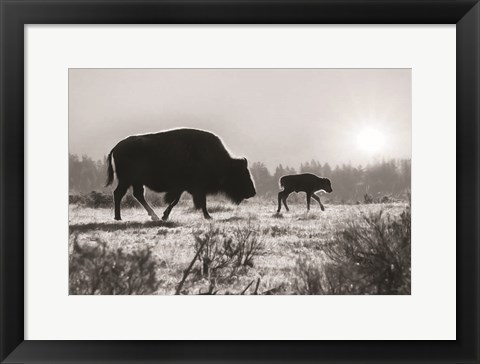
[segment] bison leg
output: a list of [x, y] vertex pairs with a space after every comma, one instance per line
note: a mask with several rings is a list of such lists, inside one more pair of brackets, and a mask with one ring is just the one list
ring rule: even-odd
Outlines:
[[182, 192], [168, 192], [165, 199], [169, 204], [163, 215], [162, 220], [167, 220], [171, 211], [175, 205], [179, 202]]
[[287, 211], [289, 211], [289, 209], [287, 205], [286, 201], [288, 197], [288, 195], [287, 195], [283, 197], [282, 201]]
[[138, 201], [145, 209], [153, 221], [158, 221], [159, 219], [155, 212], [154, 211], [146, 201], [144, 197], [144, 187], [141, 185], [135, 185], [133, 188], [133, 195]]
[[278, 205], [277, 214], [280, 213], [281, 209], [281, 203], [282, 195], [283, 191], [282, 191], [278, 193]]
[[121, 220], [120, 208], [120, 204], [123, 197], [127, 191], [129, 186], [128, 185], [119, 183], [113, 194], [114, 196], [115, 215], [114, 218], [116, 220]]
[[206, 219], [211, 219], [211, 217], [208, 212], [206, 205], [206, 194], [204, 193], [195, 193], [194, 192], [193, 197], [194, 204], [197, 209], [200, 208], [202, 209], [203, 214]]
[[310, 199], [311, 201], [312, 194], [307, 192], [306, 195], [307, 209], [307, 213], [310, 209]]
[[290, 192], [283, 190], [278, 193], [278, 206], [277, 213], [280, 213], [281, 207], [281, 203], [283, 200], [283, 203], [287, 211], [289, 211], [289, 209], [286, 203], [286, 198], [289, 196]]
[[322, 203], [321, 202], [320, 198], [314, 193], [313, 192], [312, 196], [319, 204], [322, 211], [326, 210], [325, 209]]
[[280, 206], [281, 208], [280, 201], [282, 201], [284, 206], [285, 206], [286, 211], [289, 211], [289, 209], [287, 205], [286, 200], [291, 192], [292, 191], [283, 190], [285, 191], [281, 191], [278, 196], [279, 196], [279, 204], [278, 211], [276, 212], [280, 212]]

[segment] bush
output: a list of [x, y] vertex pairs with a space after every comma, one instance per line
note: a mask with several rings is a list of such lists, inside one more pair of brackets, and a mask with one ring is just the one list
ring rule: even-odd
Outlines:
[[255, 257], [262, 255], [264, 250], [263, 235], [259, 227], [253, 226], [250, 219], [246, 226], [237, 226], [230, 235], [223, 230], [215, 227], [212, 223], [207, 230], [198, 230], [193, 232], [195, 243], [195, 250], [198, 254], [200, 250], [199, 258], [202, 264], [202, 275], [209, 278], [222, 276], [226, 278], [230, 277], [236, 274], [241, 267], [253, 267]]
[[[364, 203], [367, 204], [381, 203], [384, 204], [393, 202], [398, 201], [398, 199], [388, 195], [383, 195], [382, 197], [379, 193], [376, 198], [371, 195], [367, 193], [364, 196]], [[359, 204], [358, 200], [356, 204]]]
[[295, 280], [296, 289], [299, 294], [308, 295], [329, 294], [330, 292], [324, 290], [323, 286], [325, 279], [323, 272], [319, 267], [318, 264], [316, 264], [311, 260], [306, 257], [300, 257], [297, 261], [295, 272], [296, 279]]
[[[92, 191], [87, 194], [69, 194], [69, 204], [77, 204], [85, 207], [94, 208], [113, 208], [114, 205], [113, 196], [111, 193], [106, 193], [99, 191]], [[124, 207], [132, 208], [133, 207], [142, 207], [139, 203], [133, 196], [131, 193], [128, 193], [123, 197], [121, 205]], [[151, 204], [155, 205], [162, 205], [161, 196], [150, 191], [146, 193], [146, 197]]]
[[105, 242], [99, 240], [80, 246], [78, 242], [78, 237], [74, 235], [72, 252], [69, 261], [69, 293], [73, 295], [130, 295], [153, 294], [158, 290], [159, 283], [156, 277], [157, 264], [152, 255], [151, 248], [145, 246], [134, 251], [126, 253], [121, 249], [110, 249]]
[[[257, 226], [253, 226], [250, 219], [246, 226], [237, 226], [230, 235], [223, 229], [217, 228], [211, 223], [207, 229], [198, 229], [193, 231], [195, 243], [194, 247], [196, 253], [186, 269], [183, 272], [183, 276], [176, 288], [175, 295], [192, 293], [193, 287], [186, 289], [183, 288], [187, 279], [191, 275], [195, 276], [194, 281], [200, 277], [200, 281], [209, 282], [209, 286], [207, 292], [198, 291], [198, 294], [214, 295], [218, 293], [217, 284], [222, 281], [228, 281], [239, 272], [247, 273], [248, 267], [253, 267], [253, 262], [255, 257], [265, 254], [265, 248], [262, 237], [264, 232]], [[239, 294], [243, 296], [256, 280], [252, 280], [246, 287], [237, 292], [232, 292], [226, 289], [223, 294]], [[252, 294], [257, 295], [260, 283], [260, 278], [257, 278], [257, 282]], [[195, 269], [194, 267], [198, 259], [201, 264], [201, 269]]]
[[246, 266], [253, 267], [254, 258], [264, 254], [265, 246], [263, 240], [263, 235], [259, 227], [252, 225], [251, 220], [249, 220], [246, 226], [239, 226], [234, 229], [233, 233], [236, 244], [235, 248], [232, 250], [237, 257], [237, 264], [240, 266]]
[[269, 229], [272, 237], [274, 237], [286, 235], [290, 233], [290, 229], [286, 226], [282, 226], [274, 225]]
[[328, 261], [321, 266], [306, 258], [299, 259], [297, 263], [297, 289], [300, 294], [411, 294], [411, 221], [410, 208], [408, 207], [399, 217], [383, 216], [382, 210], [378, 213], [365, 216], [362, 222], [351, 222], [348, 227], [338, 233], [331, 243], [325, 244], [323, 249]]
[[367, 193], [364, 196], [364, 203], [366, 204], [370, 204], [375, 203], [375, 201], [372, 195], [371, 195]]
[[86, 195], [85, 194], [85, 198], [84, 202], [85, 206], [94, 208], [98, 208], [109, 207], [113, 206], [113, 196], [101, 192], [95, 191], [93, 191]]
[[215, 227], [212, 223], [206, 231], [200, 229], [192, 233], [195, 240], [194, 248], [199, 257], [202, 267], [201, 272], [202, 276], [210, 278], [217, 276], [219, 271], [227, 268], [231, 271], [230, 275], [234, 274], [237, 267], [234, 263], [236, 262], [232, 247], [233, 238], [228, 236], [225, 231]]
[[83, 196], [78, 194], [70, 194], [69, 197], [69, 204], [83, 204]]
[[380, 201], [380, 203], [384, 203], [382, 204], [388, 203], [392, 201], [391, 197], [390, 197], [386, 195], [382, 197]]

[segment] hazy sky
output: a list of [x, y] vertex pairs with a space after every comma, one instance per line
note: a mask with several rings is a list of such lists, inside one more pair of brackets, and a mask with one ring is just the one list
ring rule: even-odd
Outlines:
[[251, 161], [263, 161], [271, 170], [280, 163], [297, 168], [303, 162], [314, 159], [334, 165], [343, 163], [364, 164], [379, 158], [411, 158], [411, 71], [407, 69], [70, 69], [69, 74], [69, 153], [88, 155], [98, 160], [110, 151], [118, 141], [130, 135], [154, 132], [177, 127], [190, 127], [208, 130], [220, 136], [229, 150], [236, 156], [245, 156]]

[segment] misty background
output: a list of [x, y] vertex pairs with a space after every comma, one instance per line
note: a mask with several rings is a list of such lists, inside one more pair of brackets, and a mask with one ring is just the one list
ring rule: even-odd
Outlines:
[[410, 189], [411, 129], [411, 69], [69, 69], [69, 143], [70, 191], [85, 193], [94, 190], [102, 190], [105, 179], [105, 157], [118, 141], [130, 135], [154, 132], [180, 127], [190, 127], [208, 130], [218, 135], [234, 156], [245, 156], [249, 162], [259, 195], [278, 193], [278, 178], [286, 173], [312, 172], [332, 179], [335, 195], [342, 200], [360, 199], [367, 193], [371, 195], [401, 195]]

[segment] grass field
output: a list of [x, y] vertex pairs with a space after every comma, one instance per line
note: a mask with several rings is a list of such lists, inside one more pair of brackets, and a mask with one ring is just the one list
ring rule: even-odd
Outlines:
[[[320, 268], [328, 260], [323, 248], [354, 221], [363, 221], [364, 216], [376, 215], [381, 209], [384, 216], [398, 217], [407, 207], [406, 203], [355, 205], [325, 205], [326, 209], [323, 213], [317, 204], [307, 214], [304, 202], [290, 203], [290, 211], [276, 216], [276, 201], [255, 198], [238, 206], [221, 201], [210, 201], [208, 208], [214, 220], [205, 220], [200, 211], [193, 210], [191, 201], [184, 200], [173, 210], [169, 221], [151, 222], [143, 208], [122, 208], [122, 221], [113, 221], [113, 208], [89, 208], [71, 203], [69, 210], [70, 238], [69, 244], [71, 253], [74, 243], [81, 247], [92, 246], [101, 241], [111, 251], [120, 249], [126, 254], [147, 248], [151, 248], [151, 259], [156, 262], [154, 276], [158, 284], [154, 294], [174, 294], [178, 285], [195, 256], [201, 240], [210, 233], [218, 240], [241, 236], [256, 246], [252, 259], [238, 266], [215, 264], [212, 249], [225, 248], [225, 243], [221, 241], [210, 246], [209, 257], [205, 248], [199, 255], [183, 284], [181, 293], [198, 294], [207, 292], [221, 294], [298, 294], [300, 286], [309, 284], [301, 281], [305, 261]], [[160, 217], [164, 207], [154, 207]]]

